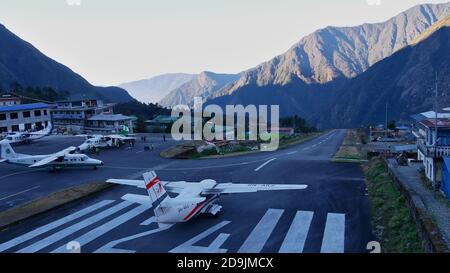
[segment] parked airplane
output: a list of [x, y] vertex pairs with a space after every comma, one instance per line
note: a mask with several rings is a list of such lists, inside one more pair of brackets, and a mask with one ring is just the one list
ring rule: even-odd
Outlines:
[[130, 134], [130, 129], [126, 126], [122, 126], [122, 128], [118, 134], [106, 135], [77, 135], [86, 138], [86, 141], [78, 147], [78, 150], [81, 151], [91, 150], [97, 148], [104, 148], [117, 147], [127, 141], [135, 141], [136, 139], [133, 134]]
[[135, 137], [130, 137], [119, 135], [80, 135], [78, 136], [85, 137], [86, 137], [86, 141], [78, 147], [78, 150], [81, 151], [91, 150], [97, 148], [108, 148], [115, 147], [119, 146], [126, 141], [135, 141]]
[[70, 147], [66, 149], [56, 153], [47, 155], [33, 155], [17, 154], [13, 149], [7, 140], [0, 141], [1, 153], [1, 158], [0, 162], [5, 162], [11, 164], [25, 165], [31, 168], [48, 167], [55, 169], [70, 167], [94, 167], [96, 170], [98, 166], [102, 166], [105, 164], [102, 161], [95, 159], [90, 158], [83, 154], [79, 154], [75, 153], [77, 149], [76, 147]]
[[35, 140], [41, 139], [42, 138], [51, 134], [52, 129], [52, 125], [51, 123], [44, 129], [39, 131], [33, 132], [17, 132], [7, 133], [4, 137], [4, 139], [8, 141], [11, 144], [28, 144]]
[[[307, 188], [307, 185], [286, 185], [264, 184], [246, 184], [218, 183], [213, 180], [204, 180], [199, 183], [179, 182], [161, 182], [158, 178], [155, 172], [143, 173], [144, 180], [135, 180], [113, 179], [108, 180], [107, 183], [112, 183], [133, 186], [146, 189], [149, 196], [143, 195], [127, 194], [121, 198], [131, 202], [152, 206], [156, 206], [154, 212], [158, 223], [167, 224], [171, 224], [181, 222], [186, 222], [203, 213], [215, 215], [221, 211], [222, 207], [216, 203], [220, 195], [238, 193], [252, 193], [260, 191], [293, 190], [302, 190]], [[166, 191], [178, 194], [175, 198], [171, 198]]]

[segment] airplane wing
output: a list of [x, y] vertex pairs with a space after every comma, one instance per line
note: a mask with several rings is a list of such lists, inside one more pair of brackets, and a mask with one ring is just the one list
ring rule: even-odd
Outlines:
[[63, 150], [59, 152], [49, 156], [29, 166], [31, 168], [41, 167], [47, 165], [56, 160], [63, 158], [67, 154], [69, 154], [76, 151], [77, 148], [75, 147], [70, 147], [68, 148]]
[[152, 206], [152, 202], [148, 195], [143, 195], [129, 194], [125, 194], [127, 195], [122, 196], [122, 200], [128, 201], [130, 202], [137, 203], [142, 205], [146, 205], [150, 207]]
[[146, 189], [144, 180], [136, 180], [118, 179], [110, 179], [106, 181], [108, 183], [124, 185], [130, 186], [134, 186], [139, 188], [143, 188]]
[[34, 164], [29, 166], [31, 168], [41, 167], [47, 165], [56, 160], [64, 156], [65, 155], [55, 155], [57, 154], [50, 156], [39, 161]]
[[109, 135], [108, 137], [113, 139], [126, 140], [133, 140], [137, 139], [135, 137], [131, 137], [118, 135]]
[[263, 191], [267, 191], [290, 190], [302, 190], [307, 188], [307, 185], [290, 185], [286, 184], [282, 185], [270, 184], [241, 184], [225, 183], [221, 183], [223, 184], [218, 184], [214, 187], [210, 189], [204, 189], [201, 194], [221, 194], [244, 193], [249, 193]]
[[[180, 193], [190, 184], [186, 182], [167, 182], [161, 181], [161, 182], [166, 190], [166, 191], [179, 194]], [[119, 179], [110, 179], [105, 182], [110, 183], [124, 185], [130, 186], [134, 186], [136, 187], [146, 189], [144, 180], [139, 180]]]

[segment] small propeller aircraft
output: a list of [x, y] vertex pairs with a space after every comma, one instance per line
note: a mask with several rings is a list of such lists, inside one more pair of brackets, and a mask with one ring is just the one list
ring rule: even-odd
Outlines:
[[40, 139], [51, 134], [52, 129], [52, 125], [50, 124], [44, 129], [39, 131], [33, 132], [16, 132], [8, 133], [4, 136], [4, 140], [6, 140], [11, 144], [28, 144], [35, 140], [36, 140]]
[[[186, 222], [203, 213], [206, 214], [217, 215], [223, 207], [216, 203], [220, 195], [238, 193], [253, 193], [261, 191], [294, 190], [303, 190], [307, 188], [307, 185], [286, 185], [264, 184], [246, 184], [218, 183], [213, 180], [204, 180], [199, 183], [179, 182], [164, 182], [160, 181], [155, 172], [143, 173], [144, 180], [135, 180], [113, 179], [107, 180], [107, 182], [117, 184], [133, 186], [147, 190], [148, 196], [144, 195], [128, 194], [124, 195], [122, 199], [128, 201], [144, 205], [153, 206], [156, 219], [158, 223], [165, 224], [171, 224], [181, 222]], [[178, 194], [176, 197], [172, 198], [166, 192]]]
[[86, 141], [78, 147], [78, 150], [81, 151], [91, 150], [97, 148], [106, 148], [117, 147], [127, 141], [134, 141], [137, 139], [130, 134], [129, 133], [129, 128], [124, 125], [119, 134], [107, 135], [77, 135], [80, 137], [85, 137]]
[[70, 147], [66, 149], [56, 153], [47, 155], [33, 155], [17, 154], [13, 149], [7, 140], [0, 141], [1, 153], [1, 158], [0, 162], [5, 162], [11, 164], [25, 165], [31, 168], [35, 168], [50, 167], [54, 169], [57, 169], [69, 167], [94, 167], [96, 170], [98, 166], [102, 166], [105, 164], [102, 161], [95, 159], [90, 158], [83, 154], [76, 154], [77, 148], [75, 147]]

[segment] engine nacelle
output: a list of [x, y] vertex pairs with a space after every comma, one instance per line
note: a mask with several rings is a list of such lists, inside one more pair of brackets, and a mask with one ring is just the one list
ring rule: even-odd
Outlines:
[[216, 186], [217, 184], [217, 182], [213, 180], [209, 179], [205, 180], [204, 180], [200, 182], [200, 186], [201, 185], [203, 189], [210, 189]]

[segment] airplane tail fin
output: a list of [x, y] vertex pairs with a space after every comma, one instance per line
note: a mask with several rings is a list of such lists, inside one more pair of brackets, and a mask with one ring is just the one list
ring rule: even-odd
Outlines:
[[10, 144], [8, 140], [2, 140], [1, 142], [0, 140], [1, 154], [1, 158], [3, 159], [7, 159], [16, 158], [17, 156]]
[[166, 191], [164, 187], [158, 177], [154, 171], [146, 173], [143, 174], [143, 175], [147, 191], [150, 197], [152, 204], [163, 198], [167, 197], [168, 196]]

